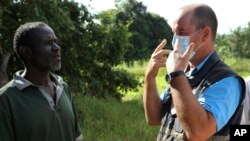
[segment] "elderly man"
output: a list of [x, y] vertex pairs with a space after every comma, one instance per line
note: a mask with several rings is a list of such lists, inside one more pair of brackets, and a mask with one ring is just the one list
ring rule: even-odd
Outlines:
[[21, 71], [16, 72], [12, 80], [0, 89], [0, 140], [3, 141], [78, 141], [82, 140], [82, 137], [78, 123], [75, 107], [68, 86], [61, 77], [52, 72], [61, 69], [61, 60], [60, 47], [58, 44], [58, 40], [53, 30], [47, 24], [40, 22], [30, 22], [22, 25], [18, 28], [14, 36], [14, 50], [23, 62], [25, 69]]

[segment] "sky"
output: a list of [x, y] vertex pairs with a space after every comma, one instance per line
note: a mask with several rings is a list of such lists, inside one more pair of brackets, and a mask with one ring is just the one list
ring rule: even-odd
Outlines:
[[[143, 2], [143, 4], [147, 7], [147, 11], [149, 12], [158, 14], [163, 17], [170, 22], [173, 17], [176, 10], [182, 6], [186, 4], [195, 3], [203, 3], [209, 5], [215, 12], [217, 16], [218, 22], [218, 33], [221, 34], [227, 34], [231, 32], [231, 31], [240, 26], [242, 27], [246, 27], [248, 23], [249, 21], [250, 23], [250, 17], [249, 12], [250, 14], [250, 2], [247, 0], [174, 0], [168, 1], [170, 0], [136, 0]], [[83, 4], [89, 8], [90, 12], [97, 13], [101, 12], [101, 11], [113, 8], [115, 8], [115, 5], [114, 0], [74, 0], [76, 1]]]

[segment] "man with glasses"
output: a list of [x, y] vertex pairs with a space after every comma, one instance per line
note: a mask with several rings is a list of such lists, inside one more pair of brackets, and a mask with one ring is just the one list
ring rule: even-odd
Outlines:
[[[170, 50], [162, 49], [166, 44], [166, 40], [163, 40], [154, 51], [150, 59], [145, 75], [143, 100], [146, 119], [149, 125], [161, 125], [157, 139], [158, 141], [171, 140], [196, 140], [200, 141], [207, 140], [229, 140], [229, 125], [234, 124], [240, 124], [242, 109], [242, 102], [244, 98], [244, 91], [245, 87], [243, 79], [238, 75], [220, 59], [215, 50], [215, 41], [217, 29], [217, 19], [215, 13], [208, 5], [202, 4], [190, 4], [179, 9], [176, 19], [173, 21], [172, 28], [174, 35], [172, 42], [174, 49]], [[160, 67], [166, 67], [167, 72], [166, 79], [170, 86], [159, 96], [157, 88], [156, 79], [158, 71]]]

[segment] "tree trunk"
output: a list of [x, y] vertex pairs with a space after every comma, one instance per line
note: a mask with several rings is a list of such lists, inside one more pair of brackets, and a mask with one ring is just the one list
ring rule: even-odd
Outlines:
[[9, 60], [11, 56], [11, 54], [12, 53], [8, 52], [4, 54], [3, 53], [1, 54], [2, 58], [2, 60], [0, 62], [1, 63], [0, 66], [0, 87], [1, 87], [8, 82], [8, 77], [6, 71], [7, 71], [7, 67]]

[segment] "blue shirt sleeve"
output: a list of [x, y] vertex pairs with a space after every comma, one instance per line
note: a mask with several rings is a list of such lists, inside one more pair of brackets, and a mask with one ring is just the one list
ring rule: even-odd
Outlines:
[[242, 93], [242, 89], [241, 82], [239, 78], [232, 76], [234, 77], [228, 77], [221, 80], [215, 83], [198, 95], [198, 100], [203, 107], [208, 111], [212, 113], [216, 121], [217, 125], [217, 131], [218, 131], [223, 127], [224, 127], [234, 113], [239, 104]]

